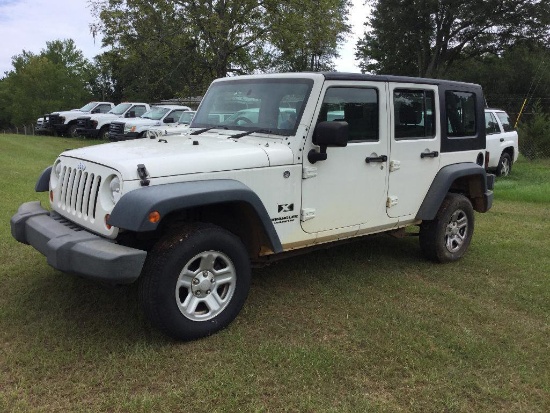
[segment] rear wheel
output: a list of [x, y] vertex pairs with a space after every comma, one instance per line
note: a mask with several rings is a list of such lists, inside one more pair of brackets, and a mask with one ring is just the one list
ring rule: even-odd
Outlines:
[[502, 154], [497, 167], [496, 175], [499, 176], [507, 176], [510, 174], [512, 166], [512, 162], [511, 158], [509, 154], [505, 152], [505, 153]]
[[140, 297], [143, 309], [153, 325], [174, 338], [182, 340], [192, 340], [210, 335], [228, 326], [238, 314], [245, 302], [250, 286], [251, 269], [247, 252], [241, 240], [233, 234], [217, 226], [206, 224], [193, 224], [160, 240], [148, 255], [140, 281]]
[[466, 252], [470, 244], [474, 229], [474, 214], [472, 205], [469, 199], [464, 196], [459, 194], [449, 193], [444, 200], [434, 220], [422, 222], [420, 229], [420, 244], [423, 254], [430, 260], [443, 263], [455, 261], [461, 258]]

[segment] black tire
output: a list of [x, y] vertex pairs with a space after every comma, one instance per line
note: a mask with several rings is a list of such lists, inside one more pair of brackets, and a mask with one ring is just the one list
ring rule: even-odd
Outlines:
[[471, 241], [474, 229], [474, 214], [472, 205], [469, 199], [464, 196], [459, 194], [449, 193], [443, 201], [437, 214], [434, 220], [423, 222], [420, 227], [420, 235], [419, 239], [421, 249], [425, 257], [433, 261], [443, 263], [456, 261], [462, 257], [466, 252]]
[[78, 137], [78, 135], [76, 131], [77, 127], [77, 125], [75, 124], [71, 124], [67, 129], [65, 133], [66, 136], [70, 138], [74, 138]]
[[508, 153], [504, 152], [501, 156], [497, 167], [496, 174], [498, 176], [507, 176], [510, 174], [512, 167], [512, 161], [511, 157]]
[[154, 326], [174, 338], [186, 341], [208, 336], [228, 326], [240, 312], [249, 292], [251, 274], [249, 258], [246, 249], [240, 239], [233, 234], [217, 226], [197, 223], [188, 225], [180, 231], [163, 237], [149, 253], [140, 279], [139, 294], [142, 307], [146, 315]]
[[106, 125], [101, 128], [98, 136], [100, 140], [109, 140], [109, 125]]

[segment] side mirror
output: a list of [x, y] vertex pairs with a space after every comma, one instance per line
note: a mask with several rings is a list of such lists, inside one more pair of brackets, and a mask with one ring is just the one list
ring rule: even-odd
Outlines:
[[130, 111], [126, 113], [125, 117], [130, 118], [135, 118], [135, 111]]
[[320, 147], [320, 152], [318, 152], [314, 149], [310, 150], [308, 157], [309, 162], [313, 164], [318, 161], [327, 159], [327, 155], [326, 151], [327, 147], [346, 147], [348, 142], [349, 134], [349, 126], [347, 122], [343, 121], [324, 121], [317, 124], [314, 131], [312, 142]]
[[175, 122], [174, 118], [170, 117], [166, 117], [168, 118], [165, 118], [163, 122], [166, 123], [173, 123]]
[[98, 108], [94, 109], [90, 112], [93, 114], [101, 112], [100, 111], [100, 109]]

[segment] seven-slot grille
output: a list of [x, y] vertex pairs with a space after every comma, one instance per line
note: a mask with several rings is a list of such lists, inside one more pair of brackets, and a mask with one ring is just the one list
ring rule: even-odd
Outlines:
[[61, 173], [60, 178], [61, 186], [58, 199], [60, 207], [68, 213], [75, 215], [81, 215], [85, 220], [89, 219], [93, 221], [96, 217], [96, 213], [97, 201], [102, 178], [99, 174], [90, 173], [74, 168], [68, 166], [64, 166]]

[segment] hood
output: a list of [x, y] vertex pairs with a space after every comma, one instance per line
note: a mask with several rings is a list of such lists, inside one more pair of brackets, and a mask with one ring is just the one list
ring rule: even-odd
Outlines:
[[227, 134], [205, 134], [198, 136], [168, 136], [164, 139], [143, 139], [111, 143], [87, 147], [65, 152], [61, 156], [69, 157], [92, 162], [110, 167], [118, 171], [122, 176], [123, 180], [138, 180], [137, 164], [144, 164], [151, 178], [190, 174], [238, 170], [290, 164], [294, 161], [291, 149], [279, 139], [262, 138], [247, 136], [240, 139], [229, 139]]
[[96, 120], [103, 119], [101, 120], [108, 119], [118, 119], [122, 117], [123, 116], [107, 113], [95, 113], [97, 114], [93, 114], [86, 116], [92, 120]]
[[147, 125], [157, 125], [159, 126], [163, 124], [162, 120], [155, 120], [144, 118], [132, 118], [125, 122], [126, 123], [126, 127], [138, 126]]

